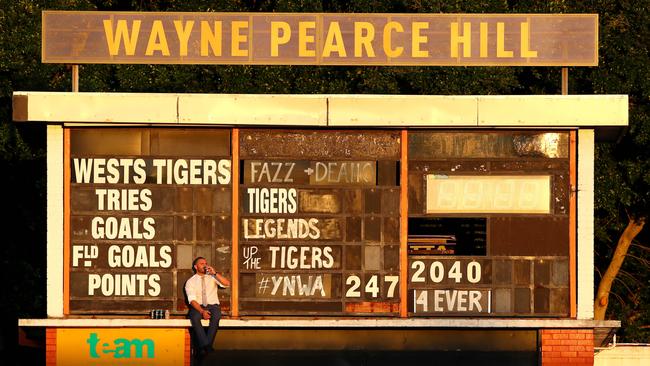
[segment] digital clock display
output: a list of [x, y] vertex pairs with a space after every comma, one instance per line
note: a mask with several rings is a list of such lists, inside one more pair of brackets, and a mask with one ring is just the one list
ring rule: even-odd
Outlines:
[[551, 175], [535, 175], [517, 176], [513, 175], [487, 176], [435, 175], [426, 175], [426, 213], [521, 213], [544, 214], [550, 213]]

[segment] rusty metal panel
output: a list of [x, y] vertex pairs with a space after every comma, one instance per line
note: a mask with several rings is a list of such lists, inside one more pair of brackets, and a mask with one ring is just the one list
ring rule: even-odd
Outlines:
[[381, 213], [385, 215], [395, 216], [399, 214], [400, 201], [400, 193], [399, 189], [386, 189], [381, 192]]
[[569, 164], [568, 159], [553, 159], [531, 160], [498, 160], [490, 162], [490, 171], [497, 172], [511, 172], [515, 171], [524, 172], [533, 172], [546, 171], [553, 172], [557, 171], [564, 172], [568, 172], [569, 168]]
[[187, 188], [179, 187], [176, 191], [176, 200], [175, 204], [176, 212], [181, 212], [192, 213], [194, 205], [193, 192], [193, 188]]
[[377, 302], [366, 301], [357, 303], [355, 302], [345, 304], [345, 313], [393, 313], [398, 311], [399, 303]]
[[568, 174], [558, 174], [554, 176], [552, 187], [553, 187], [552, 194], [552, 199], [554, 210], [553, 214], [560, 215], [568, 215], [569, 209], [570, 185], [569, 178]]
[[362, 219], [359, 217], [346, 217], [346, 242], [362, 242]]
[[347, 245], [344, 247], [345, 255], [345, 268], [349, 270], [360, 270], [361, 266], [362, 256], [361, 258], [362, 246], [360, 245]]
[[177, 241], [192, 241], [195, 239], [194, 234], [194, 221], [192, 216], [185, 215], [181, 216], [175, 216], [174, 227], [175, 232], [174, 235], [174, 239]]
[[229, 242], [231, 239], [232, 227], [231, 222], [231, 218], [228, 214], [223, 216], [214, 216], [214, 240], [217, 242]]
[[560, 314], [565, 315], [569, 313], [569, 288], [550, 288], [550, 312], [556, 314]]
[[506, 255], [545, 256], [568, 256], [569, 247], [568, 240], [569, 230], [567, 217], [495, 217], [490, 219], [490, 250], [492, 255]]
[[409, 172], [408, 179], [408, 206], [409, 214], [423, 214], [425, 211], [425, 205], [424, 180], [424, 175], [420, 173]]
[[516, 313], [525, 314], [531, 314], [531, 292], [530, 288], [515, 288], [515, 302], [514, 308]]
[[196, 220], [196, 240], [204, 242], [213, 240], [213, 226], [212, 224], [213, 220], [211, 216], [197, 216], [195, 222]]
[[195, 212], [200, 213], [208, 213], [213, 212], [214, 208], [213, 209], [214, 198], [213, 200], [214, 193], [214, 189], [210, 188], [199, 188], [194, 191], [194, 202]]
[[399, 185], [399, 167], [397, 161], [377, 161], [377, 181], [378, 185], [383, 186], [394, 186]]
[[381, 242], [381, 219], [373, 216], [368, 216], [370, 217], [365, 217], [363, 224], [363, 237], [364, 241], [369, 242]]
[[384, 246], [383, 248], [384, 254], [383, 258], [384, 268], [387, 270], [399, 270], [399, 246]]
[[338, 191], [303, 191], [302, 189], [299, 193], [299, 202], [300, 212], [315, 213], [332, 213], [330, 214], [340, 213], [342, 206], [340, 195]]
[[376, 271], [380, 270], [381, 266], [381, 246], [364, 245], [364, 252], [363, 269], [366, 271]]
[[243, 129], [240, 133], [240, 158], [245, 159], [302, 159], [307, 158], [315, 160], [320, 158], [325, 161], [338, 160], [398, 160], [400, 155], [399, 140], [399, 132], [371, 131], [351, 131], [329, 130], [325, 131], [309, 130], [294, 130], [290, 131], [282, 130], [261, 129], [257, 130]]
[[514, 285], [529, 285], [531, 282], [531, 265], [530, 261], [526, 260], [518, 260], [514, 262]]
[[534, 262], [534, 284], [537, 286], [548, 286], [550, 282], [550, 273], [551, 269], [550, 268], [552, 263], [547, 260], [538, 260]]
[[426, 14], [236, 13], [123, 12], [43, 11], [42, 61], [47, 63], [210, 64], [388, 65], [471, 66], [486, 65], [515, 66], [594, 66], [598, 64], [598, 16], [594, 14]]
[[484, 158], [568, 158], [568, 133], [550, 132], [504, 132], [500, 133], [454, 132], [436, 132], [414, 131], [409, 134], [409, 158], [415, 160]]
[[201, 156], [230, 156], [230, 130], [198, 129], [141, 129], [135, 130], [131, 128], [85, 128], [83, 129], [72, 129], [71, 134], [71, 154], [90, 156], [97, 155], [130, 155], [169, 156], [178, 155]]
[[[424, 175], [428, 172], [445, 173], [466, 173], [470, 172], [477, 173], [485, 173], [491, 170], [491, 160], [483, 159], [462, 160], [460, 159], [451, 159], [449, 160], [438, 160], [416, 161], [409, 162], [409, 170], [415, 172], [423, 172]], [[496, 161], [496, 163], [500, 163], [502, 161]], [[436, 157], [432, 157], [429, 159], [433, 159]]]
[[493, 300], [494, 304], [493, 308], [495, 313], [499, 314], [500, 313], [512, 313], [512, 290], [509, 288], [498, 288], [494, 290], [494, 296]]
[[382, 202], [381, 195], [381, 190], [375, 189], [370, 189], [365, 191], [365, 214], [379, 214], [381, 211], [381, 206]]
[[383, 220], [382, 239], [382, 243], [387, 244], [395, 244], [399, 243], [400, 239], [400, 221], [398, 217], [385, 217]]
[[513, 273], [512, 261], [506, 260], [493, 260], [494, 272], [494, 284], [504, 285], [511, 284], [513, 276], [512, 271]]
[[230, 131], [226, 129], [176, 129], [164, 129], [152, 131], [151, 151], [151, 155], [170, 156], [178, 155], [193, 156], [229, 156], [231, 152], [230, 141]]
[[350, 189], [345, 191], [344, 198], [345, 208], [345, 212], [352, 214], [361, 214], [363, 210], [363, 200], [362, 191], [359, 189]]
[[145, 130], [135, 131], [131, 129], [118, 128], [114, 129], [99, 129], [75, 129], [71, 130], [70, 146], [71, 154], [75, 154], [88, 156], [99, 155], [144, 155], [149, 153], [149, 131]]
[[542, 287], [538, 287], [534, 289], [534, 305], [533, 312], [536, 314], [540, 314], [549, 313], [550, 309], [550, 289]]
[[551, 283], [556, 286], [569, 286], [569, 264], [567, 260], [560, 259], [552, 262], [551, 269]]

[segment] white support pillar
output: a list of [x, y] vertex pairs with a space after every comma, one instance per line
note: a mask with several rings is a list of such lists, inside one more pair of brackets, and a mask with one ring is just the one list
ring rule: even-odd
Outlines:
[[594, 129], [579, 129], [578, 134], [578, 143], [577, 166], [578, 173], [577, 190], [577, 272], [577, 319], [593, 319], [594, 315], [594, 199], [594, 158], [595, 154]]
[[46, 285], [47, 291], [47, 317], [63, 317], [64, 299], [63, 300], [64, 285], [63, 281], [64, 215], [64, 133], [61, 125], [47, 125], [47, 132], [47, 281]]

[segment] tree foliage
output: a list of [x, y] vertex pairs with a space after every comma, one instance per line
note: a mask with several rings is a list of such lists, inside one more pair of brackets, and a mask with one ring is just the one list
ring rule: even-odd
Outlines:
[[[44, 126], [11, 123], [11, 97], [13, 91], [61, 91], [71, 89], [69, 66], [40, 63], [40, 26], [42, 10], [210, 11], [442, 13], [598, 13], [600, 18], [599, 36], [600, 46], [599, 67], [570, 68], [570, 92], [577, 94], [628, 94], [630, 99], [630, 127], [616, 142], [598, 144], [596, 167], [596, 279], [607, 266], [619, 237], [630, 219], [647, 218], [650, 199], [650, 64], [649, 56], [650, 22], [650, 0], [560, 0], [546, 1], [522, 0], [463, 0], [453, 1], [431, 0], [320, 0], [251, 0], [211, 1], [189, 0], [0, 0], [0, 161], [4, 174], [2, 185], [6, 198], [5, 236], [1, 247], [2, 277], [6, 279], [11, 298], [4, 297], [0, 303], [0, 311], [11, 324], [18, 317], [44, 317], [45, 289], [45, 141]], [[432, 94], [560, 94], [560, 72], [559, 68], [523, 67], [369, 67], [158, 65], [82, 65], [80, 73], [80, 91], [115, 92], [239, 93], [305, 93]], [[613, 296], [608, 317], [623, 320], [625, 340], [650, 342], [650, 311], [649, 238], [646, 229], [635, 239], [612, 290]]]

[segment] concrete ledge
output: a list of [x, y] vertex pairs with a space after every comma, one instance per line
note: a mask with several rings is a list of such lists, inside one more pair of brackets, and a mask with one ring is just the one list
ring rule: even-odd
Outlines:
[[44, 122], [89, 125], [157, 125], [287, 126], [347, 128], [351, 127], [396, 128], [422, 127], [459, 128], [536, 128], [607, 127], [628, 126], [628, 95], [529, 95], [483, 96], [353, 95], [201, 94], [30, 92], [13, 92], [13, 120], [19, 122]]
[[[222, 319], [219, 327], [230, 328], [386, 328], [495, 328], [524, 328], [528, 329], [537, 328], [620, 328], [620, 321], [605, 321], [562, 319], [486, 319], [480, 318], [468, 319], [330, 319]], [[159, 327], [163, 328], [190, 327], [190, 322], [186, 319], [120, 319], [116, 318], [92, 319], [19, 319], [18, 326], [23, 327], [92, 327], [96, 328], [109, 327]]]

